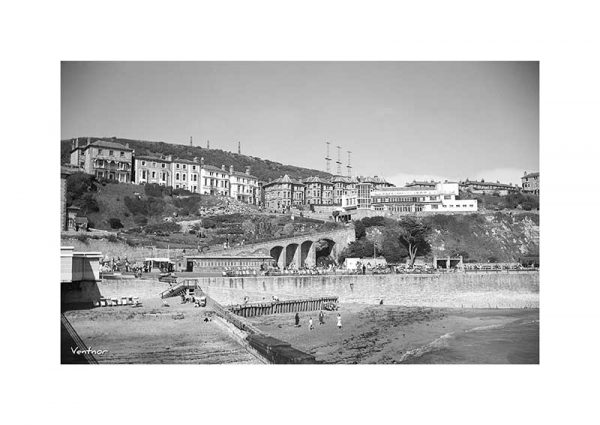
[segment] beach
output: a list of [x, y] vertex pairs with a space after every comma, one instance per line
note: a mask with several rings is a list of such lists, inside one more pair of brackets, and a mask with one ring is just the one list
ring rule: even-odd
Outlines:
[[260, 364], [260, 361], [243, 348], [236, 338], [213, 313], [209, 307], [196, 308], [190, 303], [180, 305], [180, 298], [168, 298], [169, 307], [163, 307], [161, 299], [151, 299], [143, 300], [144, 307], [120, 306], [68, 311], [64, 314], [87, 346], [95, 350], [107, 350], [103, 354], [95, 356], [99, 363], [178, 364]]
[[[337, 312], [325, 312], [325, 325], [318, 324], [318, 312], [300, 312], [300, 327], [294, 327], [294, 313], [261, 316], [249, 320], [266, 333], [290, 343], [297, 348], [311, 354], [324, 363], [347, 364], [443, 363], [448, 364], [539, 364], [539, 309], [454, 309], [357, 304], [349, 303], [339, 305], [342, 319], [342, 329], [337, 329]], [[315, 330], [309, 330], [308, 321], [312, 317]]]

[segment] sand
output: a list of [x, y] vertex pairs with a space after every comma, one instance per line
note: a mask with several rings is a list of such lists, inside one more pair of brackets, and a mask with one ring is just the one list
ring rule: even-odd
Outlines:
[[109, 350], [104, 354], [95, 356], [99, 363], [177, 364], [181, 363], [194, 364], [261, 364], [258, 360], [246, 350], [218, 320], [204, 321], [205, 317], [212, 318], [213, 314], [211, 308], [196, 308], [189, 304], [180, 304], [180, 298], [167, 299], [171, 307], [162, 307], [162, 300], [143, 300], [144, 306], [139, 308], [129, 306], [103, 307], [87, 310], [67, 311], [65, 315], [87, 346], [91, 346], [93, 350]]
[[[326, 363], [365, 363], [369, 364], [412, 363], [417, 358], [431, 351], [444, 340], [473, 330], [498, 328], [523, 318], [538, 317], [538, 310], [470, 309], [448, 309], [355, 304], [342, 304], [340, 310], [343, 325], [341, 330], [336, 327], [337, 312], [326, 312], [325, 325], [318, 325], [318, 312], [301, 313], [301, 328], [294, 327], [294, 313], [256, 317], [249, 320], [262, 330], [275, 337], [291, 343], [294, 347], [314, 355], [317, 359]], [[482, 363], [510, 363], [505, 357], [484, 355], [478, 357], [468, 356], [465, 362]], [[314, 330], [309, 330], [308, 321], [309, 317], [313, 318]], [[462, 362], [454, 359], [450, 362]]]

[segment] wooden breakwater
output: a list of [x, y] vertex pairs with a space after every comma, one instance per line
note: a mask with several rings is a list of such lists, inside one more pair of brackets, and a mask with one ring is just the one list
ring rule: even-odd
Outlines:
[[326, 297], [312, 298], [255, 303], [233, 305], [228, 307], [229, 311], [239, 316], [246, 317], [252, 317], [271, 314], [314, 311], [323, 309], [325, 304], [330, 303], [338, 304], [338, 297]]

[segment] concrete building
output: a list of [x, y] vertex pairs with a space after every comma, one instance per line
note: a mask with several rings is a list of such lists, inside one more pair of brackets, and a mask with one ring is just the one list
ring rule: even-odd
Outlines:
[[278, 212], [289, 209], [294, 206], [300, 206], [304, 204], [304, 190], [305, 186], [302, 182], [290, 178], [288, 174], [273, 181], [266, 183], [263, 187], [265, 191], [265, 204], [268, 210]]
[[231, 165], [229, 172], [230, 178], [230, 196], [239, 201], [251, 204], [256, 204], [257, 202], [256, 197], [258, 193], [258, 179], [250, 174], [250, 167], [246, 167], [245, 173], [235, 171]]
[[515, 186], [498, 182], [486, 182], [485, 180], [477, 181], [472, 181], [467, 179], [467, 180], [460, 182], [459, 185], [460, 190], [467, 191], [476, 194], [485, 194], [489, 195], [493, 194], [497, 194], [500, 196], [506, 196], [511, 193], [516, 193], [519, 191], [519, 187], [515, 185]]
[[203, 159], [202, 157], [201, 162], [200, 176], [201, 180], [201, 193], [219, 196], [230, 196], [230, 175], [226, 169], [225, 164], [220, 168], [210, 165], [203, 164]]
[[305, 186], [304, 200], [306, 205], [333, 205], [333, 189], [334, 185], [330, 182], [319, 177], [309, 177], [302, 181]]
[[393, 184], [388, 182], [384, 179], [380, 177], [376, 176], [371, 177], [369, 176], [359, 176], [355, 184], [356, 192], [356, 207], [359, 209], [371, 209], [371, 191], [387, 187], [393, 187]]
[[88, 138], [85, 144], [80, 144], [79, 139], [73, 140], [70, 161], [71, 165], [78, 167], [86, 173], [101, 178], [117, 181], [123, 183], [130, 183], [131, 179], [133, 151], [128, 145], [122, 145], [113, 141], [99, 140], [92, 142]]
[[477, 200], [463, 200], [457, 199], [459, 192], [459, 184], [455, 182], [445, 182], [443, 183], [436, 183], [435, 189], [416, 189], [404, 187], [390, 187], [373, 190], [371, 194], [372, 209], [376, 211], [381, 211], [395, 213], [438, 212], [442, 213], [449, 212], [472, 212], [477, 211]]
[[171, 156], [162, 157], [142, 156], [134, 156], [133, 178], [133, 182], [140, 184], [144, 184], [149, 183], [154, 184], [158, 184], [162, 186], [173, 186], [171, 167], [172, 160]]
[[535, 172], [531, 173], [524, 172], [524, 176], [521, 178], [522, 182], [522, 186], [523, 192], [532, 194], [539, 195], [539, 172]]

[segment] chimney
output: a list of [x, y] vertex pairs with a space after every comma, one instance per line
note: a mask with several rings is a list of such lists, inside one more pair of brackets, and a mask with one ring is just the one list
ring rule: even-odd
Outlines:
[[203, 165], [204, 165], [204, 159], [202, 156], [200, 159], [200, 164]]
[[251, 166], [250, 168], [250, 166], [246, 166], [245, 171], [246, 174], [249, 175], [250, 175]]
[[194, 162], [198, 163], [199, 161], [198, 162], [198, 157], [194, 157], [193, 159], [193, 163]]
[[88, 136], [86, 145], [89, 146], [91, 143], [91, 138], [89, 137]]
[[234, 170], [234, 169], [233, 165], [230, 165], [229, 169], [229, 173], [232, 174], [233, 174]]
[[124, 145], [128, 148], [130, 148], [129, 143], [127, 143]]
[[222, 165], [221, 170], [223, 171], [227, 170], [226, 169], [225, 165]]
[[72, 145], [71, 150], [75, 150], [76, 146], [76, 143], [74, 138], [72, 141]]
[[527, 171], [525, 171], [524, 174], [524, 176], [527, 175]]

